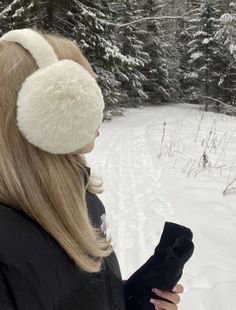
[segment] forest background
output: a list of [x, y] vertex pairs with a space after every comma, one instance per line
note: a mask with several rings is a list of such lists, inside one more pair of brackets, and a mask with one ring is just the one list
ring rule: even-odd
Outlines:
[[0, 5], [0, 35], [12, 29], [32, 27], [62, 35], [75, 40], [91, 63], [98, 76], [98, 82], [102, 88], [106, 104], [106, 110], [105, 117], [109, 118], [114, 111], [120, 110], [124, 107], [137, 107], [145, 105], [156, 105], [168, 103], [193, 103], [202, 105], [206, 111], [211, 110], [228, 114], [236, 115], [236, 64], [235, 60], [236, 50], [236, 2], [227, 0], [151, 0], [147, 1], [139, 0], [96, 1], [60, 0], [19, 0], [9, 1], [1, 0]]

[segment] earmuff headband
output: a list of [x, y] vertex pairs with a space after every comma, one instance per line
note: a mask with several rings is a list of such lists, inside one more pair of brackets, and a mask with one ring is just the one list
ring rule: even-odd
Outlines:
[[4, 41], [14, 42], [19, 44], [27, 50], [28, 50], [35, 60], [39, 68], [43, 68], [48, 66], [58, 61], [58, 58], [53, 49], [51, 45], [45, 40], [43, 36], [39, 33], [31, 29], [21, 29], [19, 30], [14, 30], [7, 33], [0, 38], [0, 40], [6, 40]]
[[96, 129], [101, 125], [103, 118], [104, 101], [101, 91], [96, 81], [88, 71], [78, 63], [68, 59], [59, 60], [52, 47], [40, 33], [30, 29], [23, 29], [10, 31], [0, 38], [1, 41], [4, 40], [18, 43], [31, 53], [38, 65], [39, 69], [34, 72], [26, 78], [18, 94], [17, 103], [17, 126], [24, 137], [32, 144], [48, 152], [55, 154], [65, 154], [74, 152], [93, 142], [95, 138]]

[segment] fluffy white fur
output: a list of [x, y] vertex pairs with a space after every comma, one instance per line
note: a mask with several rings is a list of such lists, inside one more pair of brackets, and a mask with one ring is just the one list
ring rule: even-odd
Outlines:
[[29, 51], [35, 60], [39, 68], [42, 68], [47, 66], [58, 61], [58, 58], [53, 49], [51, 45], [45, 40], [43, 36], [39, 33], [31, 29], [20, 29], [18, 30], [13, 30], [8, 32], [1, 37], [0, 40], [2, 40], [19, 43], [24, 48]]
[[18, 96], [17, 123], [20, 130], [29, 142], [48, 152], [60, 154], [69, 153], [80, 149], [90, 143], [94, 141], [96, 129], [100, 126], [103, 116], [104, 103], [101, 91], [95, 80], [88, 71], [84, 69], [81, 65], [70, 60], [64, 60], [45, 68], [37, 71], [26, 79], [22, 86]]
[[56, 154], [64, 154], [76, 151], [94, 141], [96, 130], [102, 122], [104, 105], [103, 97], [100, 89], [96, 81], [87, 70], [83, 68], [80, 64], [70, 60], [65, 60], [59, 61], [51, 45], [38, 33], [29, 29], [23, 29], [21, 30], [14, 30], [5, 34], [1, 39], [16, 42], [20, 44], [30, 52], [35, 59], [40, 69], [35, 72], [25, 80], [18, 95], [17, 108], [17, 124], [21, 132], [28, 141], [34, 145], [48, 152]]

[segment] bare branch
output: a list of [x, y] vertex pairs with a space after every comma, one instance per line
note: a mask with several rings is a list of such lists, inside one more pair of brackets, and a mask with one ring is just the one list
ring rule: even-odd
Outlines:
[[117, 26], [118, 28], [125, 27], [131, 25], [135, 23], [141, 22], [147, 20], [157, 20], [174, 19], [180, 19], [187, 20], [187, 16], [196, 10], [194, 9], [195, 10], [191, 10], [179, 16], [155, 16], [147, 17], [135, 20], [125, 24], [111, 24]]
[[117, 26], [119, 28], [125, 27], [131, 25], [135, 23], [137, 23], [147, 20], [156, 20], [173, 19], [186, 19], [183, 15], [181, 16], [159, 16], [147, 17], [135, 20], [128, 23], [122, 24], [116, 24], [110, 23], [113, 25]]
[[212, 97], [200, 95], [200, 97], [206, 98], [207, 99], [212, 100], [219, 103], [223, 106], [229, 109], [233, 112], [236, 112], [236, 108], [235, 107], [225, 103], [222, 101], [218, 99]]
[[202, 121], [204, 116], [204, 112], [203, 111], [199, 122], [199, 123], [196, 135], [195, 140], [195, 144], [197, 140], [197, 139], [201, 124]]

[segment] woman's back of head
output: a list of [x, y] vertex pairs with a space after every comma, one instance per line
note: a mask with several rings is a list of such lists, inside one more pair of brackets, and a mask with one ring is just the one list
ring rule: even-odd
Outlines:
[[[41, 149], [28, 142], [18, 129], [16, 119], [18, 94], [25, 80], [38, 69], [36, 62], [28, 51], [15, 42], [0, 41], [0, 70], [1, 74], [0, 81], [0, 202], [10, 205], [14, 208], [22, 210], [35, 220], [57, 240], [78, 266], [87, 271], [93, 272], [98, 271], [101, 265], [102, 257], [109, 255], [111, 251], [110, 243], [101, 238], [91, 226], [88, 216], [86, 206], [84, 180], [84, 174], [88, 176], [85, 168], [86, 162], [84, 156], [77, 154], [52, 154]], [[68, 39], [48, 34], [42, 34], [46, 40], [50, 43], [59, 59], [70, 59], [80, 64], [95, 77], [93, 70], [82, 54], [78, 46]], [[95, 193], [101, 192], [90, 179], [87, 189]]]

